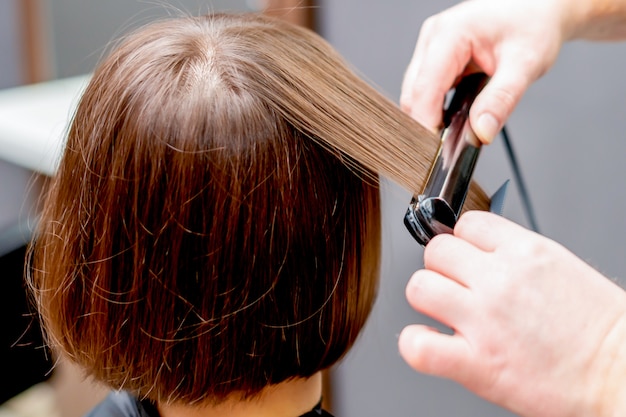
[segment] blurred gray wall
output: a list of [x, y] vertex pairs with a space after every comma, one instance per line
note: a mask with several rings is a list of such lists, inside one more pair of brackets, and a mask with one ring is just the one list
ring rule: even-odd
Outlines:
[[20, 64], [21, 56], [21, 52], [19, 48], [21, 41], [19, 34], [18, 19], [18, 0], [2, 0], [0, 3], [0, 88], [4, 88], [14, 86], [19, 84], [21, 80], [20, 73], [21, 68]]
[[[560, 242], [610, 277], [626, 277], [626, 189], [624, 182], [626, 171], [626, 44], [594, 44], [578, 42], [566, 46], [552, 71], [530, 89], [511, 118], [508, 124], [537, 214], [542, 233]], [[406, 323], [432, 323], [410, 309], [404, 298], [405, 285], [411, 274], [422, 265], [422, 252], [405, 231], [401, 222], [411, 195], [390, 185], [384, 192], [384, 228], [382, 284], [376, 308], [361, 340], [337, 371], [338, 391], [335, 397], [337, 415], [343, 417], [406, 416], [435, 417], [504, 417], [512, 414], [482, 401], [453, 383], [418, 374], [410, 370], [397, 353], [397, 336]], [[397, 103], [403, 74], [412, 54], [421, 24], [427, 17], [457, 2], [449, 0], [390, 0], [386, 1], [340, 0], [320, 0], [321, 32], [356, 68]], [[512, 177], [502, 146], [499, 142], [483, 150], [476, 173], [480, 183], [492, 194], [505, 179]], [[526, 226], [517, 191], [514, 186], [509, 193], [504, 215]], [[550, 314], [550, 306], [545, 306], [545, 314]]]
[[91, 71], [102, 56], [107, 52], [110, 44], [125, 33], [151, 21], [168, 16], [195, 15], [212, 11], [233, 11], [250, 10], [257, 2], [250, 0], [96, 0], [44, 0], [50, 15], [51, 23], [51, 47], [54, 52], [56, 75], [59, 78], [87, 73]]

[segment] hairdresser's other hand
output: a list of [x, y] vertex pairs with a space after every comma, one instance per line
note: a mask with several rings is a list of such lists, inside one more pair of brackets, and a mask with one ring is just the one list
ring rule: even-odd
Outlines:
[[455, 335], [442, 334], [426, 326], [416, 325], [405, 328], [400, 337], [399, 346], [402, 356], [415, 370], [455, 380], [480, 396], [524, 416], [541, 417], [578, 416], [626, 416], [626, 292], [558, 244], [496, 215], [482, 212], [467, 212], [459, 221], [452, 235], [437, 235], [425, 249], [425, 269], [415, 272], [407, 287], [407, 298], [415, 309], [440, 321], [455, 330]]
[[530, 84], [547, 71], [555, 61], [564, 38], [567, 18], [566, 8], [572, 4], [571, 0], [475, 0], [463, 2], [426, 20], [421, 29], [413, 57], [406, 72], [402, 88], [401, 107], [414, 118], [432, 130], [436, 130], [440, 127], [445, 94], [465, 71], [470, 63], [486, 72], [492, 79], [475, 101], [470, 112], [470, 123], [481, 140], [485, 143], [491, 142], [513, 110]]

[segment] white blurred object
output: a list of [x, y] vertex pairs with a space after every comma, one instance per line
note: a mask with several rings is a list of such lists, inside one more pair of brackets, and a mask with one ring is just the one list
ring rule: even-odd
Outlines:
[[81, 94], [88, 81], [88, 76], [77, 77], [7, 89], [0, 91], [0, 256], [5, 254], [27, 243], [30, 239], [37, 216], [37, 202], [42, 184], [41, 177], [54, 175], [61, 156], [66, 135], [71, 119]]
[[47, 175], [54, 175], [61, 154], [66, 133], [72, 116], [81, 94], [88, 81], [89, 76], [80, 76], [3, 90], [0, 90], [0, 159], [35, 172]]

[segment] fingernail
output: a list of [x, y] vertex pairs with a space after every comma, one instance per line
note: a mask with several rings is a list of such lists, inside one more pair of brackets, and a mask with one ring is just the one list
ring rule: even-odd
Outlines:
[[484, 113], [479, 116], [475, 130], [476, 135], [485, 143], [491, 143], [500, 130], [500, 126], [498, 122], [492, 114], [488, 113]]

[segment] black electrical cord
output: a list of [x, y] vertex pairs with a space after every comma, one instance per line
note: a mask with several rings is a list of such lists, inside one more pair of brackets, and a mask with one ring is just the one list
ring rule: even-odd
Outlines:
[[534, 211], [531, 204], [530, 197], [523, 179], [520, 168], [507, 131], [506, 126], [501, 129], [501, 133], [509, 160], [513, 171], [514, 179], [520, 193], [521, 200], [525, 210], [526, 215], [532, 230], [539, 233], [539, 230]]

